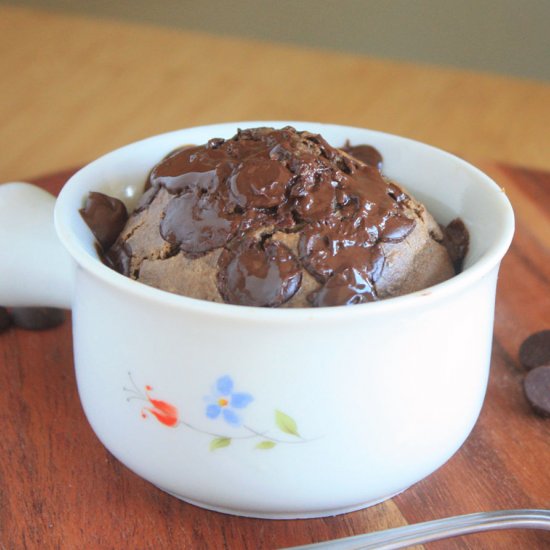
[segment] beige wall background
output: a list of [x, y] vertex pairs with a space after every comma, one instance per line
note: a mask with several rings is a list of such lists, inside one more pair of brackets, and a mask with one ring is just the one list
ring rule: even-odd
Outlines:
[[239, 36], [393, 59], [450, 66], [550, 81], [550, 0], [202, 0], [0, 0], [1, 3], [143, 22], [217, 34]]

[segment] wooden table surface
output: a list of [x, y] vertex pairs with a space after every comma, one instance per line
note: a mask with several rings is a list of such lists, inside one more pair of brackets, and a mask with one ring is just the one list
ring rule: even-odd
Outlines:
[[[323, 121], [369, 127], [426, 141], [472, 160], [501, 183], [512, 201], [517, 217], [517, 230], [511, 250], [503, 262], [497, 297], [492, 369], [485, 406], [473, 433], [455, 456], [432, 476], [391, 500], [365, 510], [332, 518], [294, 521], [273, 521], [239, 518], [201, 510], [170, 497], [128, 471], [103, 448], [85, 420], [77, 397], [73, 368], [70, 321], [51, 331], [35, 332], [13, 329], [0, 335], [0, 548], [272, 548], [307, 543], [456, 514], [503, 508], [550, 507], [550, 420], [534, 416], [522, 395], [523, 372], [517, 358], [518, 347], [529, 333], [550, 327], [550, 85], [537, 82], [325, 52], [89, 18], [80, 18], [0, 5], [0, 181], [31, 178], [56, 193], [70, 171], [110, 149], [152, 134], [192, 125], [235, 120], [283, 119]], [[432, 543], [428, 548], [550, 548], [550, 534], [531, 531], [506, 531]]]

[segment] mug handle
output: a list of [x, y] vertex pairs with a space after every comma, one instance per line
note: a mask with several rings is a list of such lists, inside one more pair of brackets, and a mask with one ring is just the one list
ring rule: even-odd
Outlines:
[[54, 215], [55, 197], [37, 186], [20, 182], [13, 182], [0, 185], [0, 306], [16, 307], [43, 306], [62, 308], [71, 308], [75, 264], [58, 239], [54, 226]]

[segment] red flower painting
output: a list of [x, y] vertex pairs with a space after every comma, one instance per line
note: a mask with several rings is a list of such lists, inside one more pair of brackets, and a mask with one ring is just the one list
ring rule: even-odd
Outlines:
[[148, 385], [145, 388], [145, 394], [147, 399], [152, 406], [153, 407], [143, 407], [141, 414], [143, 418], [147, 418], [147, 413], [150, 413], [156, 417], [158, 421], [167, 426], [172, 427], [176, 426], [179, 420], [178, 409], [173, 405], [161, 400], [151, 397], [150, 392], [154, 389]]

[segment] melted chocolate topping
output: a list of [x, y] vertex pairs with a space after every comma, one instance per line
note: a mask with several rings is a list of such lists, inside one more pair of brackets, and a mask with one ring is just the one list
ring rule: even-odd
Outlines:
[[[163, 238], [192, 258], [217, 248], [226, 247], [219, 261], [218, 289], [226, 302], [275, 307], [290, 299], [300, 286], [302, 265], [324, 286], [310, 298], [314, 305], [335, 305], [376, 299], [374, 284], [385, 262], [379, 244], [385, 241], [400, 242], [413, 230], [415, 222], [404, 215], [394, 188], [380, 176], [381, 156], [373, 147], [346, 145], [350, 155], [332, 147], [320, 136], [287, 128], [280, 130], [262, 128], [240, 131], [230, 140], [212, 139], [204, 146], [184, 148], [170, 155], [152, 170], [148, 183], [151, 188], [162, 186], [175, 196], [166, 207], [160, 229]], [[254, 240], [252, 230], [266, 226], [289, 232], [301, 231], [299, 261], [285, 245]], [[358, 155], [369, 164], [350, 156]]]
[[[139, 209], [144, 209], [162, 187], [173, 196], [164, 210], [160, 227], [161, 237], [192, 259], [223, 247], [218, 264], [218, 290], [225, 301], [234, 304], [275, 307], [287, 302], [300, 288], [304, 267], [322, 286], [307, 298], [313, 306], [332, 306], [377, 300], [375, 284], [385, 264], [381, 243], [403, 241], [415, 227], [415, 221], [406, 216], [404, 202], [409, 198], [402, 190], [381, 176], [382, 156], [372, 146], [346, 144], [342, 150], [331, 147], [321, 136], [287, 127], [280, 130], [265, 128], [241, 130], [231, 139], [213, 139], [203, 146], [188, 146], [172, 152], [151, 171]], [[99, 194], [93, 193], [82, 213], [92, 230], [97, 217], [106, 217], [106, 204], [118, 210]], [[108, 264], [127, 275], [129, 251], [117, 242], [106, 254]], [[270, 237], [276, 232], [300, 233], [297, 258], [287, 246]], [[112, 244], [123, 226], [122, 219], [115, 224], [104, 223], [110, 228], [99, 239], [105, 249]]]
[[234, 250], [225, 249], [222, 253], [219, 260], [218, 287], [223, 298], [228, 303], [253, 306], [263, 306], [278, 307], [291, 298], [297, 291], [301, 285], [302, 274], [299, 262], [289, 248], [281, 242], [275, 241], [259, 242], [252, 239], [243, 240]]

